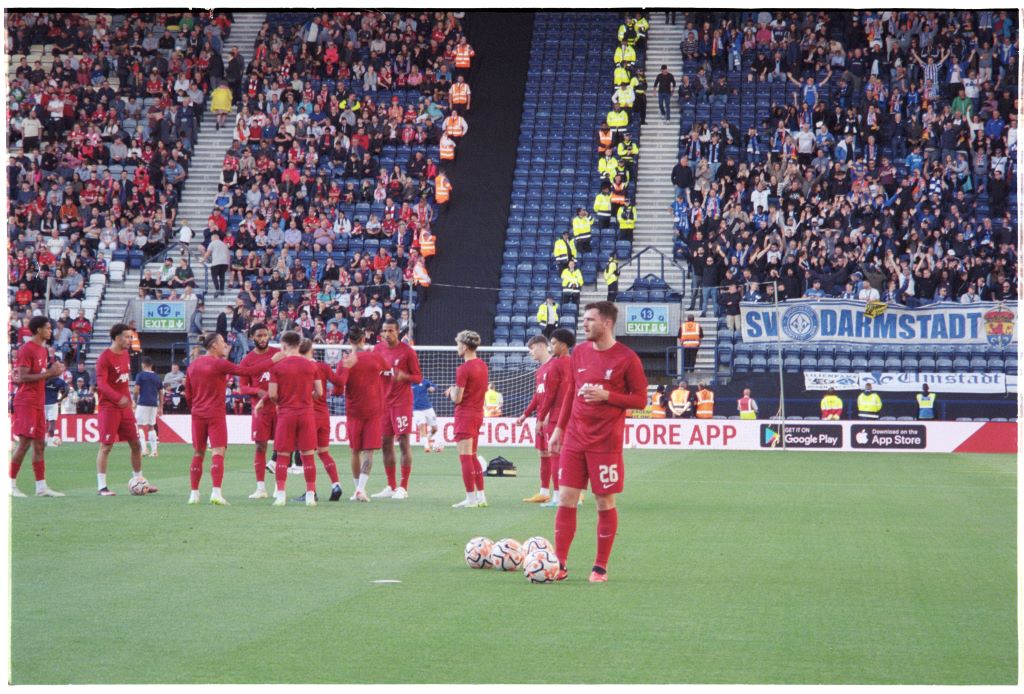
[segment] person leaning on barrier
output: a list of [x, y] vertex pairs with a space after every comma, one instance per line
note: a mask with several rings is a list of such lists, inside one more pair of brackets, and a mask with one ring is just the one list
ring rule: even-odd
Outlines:
[[829, 388], [820, 403], [821, 415], [821, 419], [833, 421], [841, 419], [843, 408], [843, 401], [837, 396], [834, 388]]
[[858, 397], [857, 402], [858, 418], [875, 420], [879, 419], [882, 406], [882, 401], [879, 395], [873, 391], [872, 384], [869, 382], [864, 385], [864, 390]]
[[934, 406], [936, 397], [936, 393], [931, 393], [928, 385], [923, 383], [921, 393], [916, 394], [916, 400], [919, 408], [918, 415], [918, 420], [935, 420]]

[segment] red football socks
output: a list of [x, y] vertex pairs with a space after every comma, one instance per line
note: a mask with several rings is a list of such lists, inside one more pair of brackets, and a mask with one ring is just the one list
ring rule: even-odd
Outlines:
[[316, 492], [316, 469], [314, 457], [312, 454], [301, 454], [301, 458], [303, 466], [304, 477], [306, 482], [307, 492]]
[[43, 459], [33, 460], [32, 463], [33, 471], [37, 482], [45, 480], [45, 463]]
[[317, 453], [327, 474], [332, 484], [339, 484], [339, 476], [336, 464], [329, 452], [325, 451]]
[[190, 478], [191, 490], [198, 491], [200, 482], [203, 472], [203, 461], [205, 456], [205, 452], [202, 454], [194, 454], [191, 460], [190, 471]]
[[265, 482], [266, 470], [266, 450], [258, 450], [255, 452], [254, 463], [254, 470], [257, 482]]
[[404, 489], [408, 490], [408, 485], [411, 472], [411, 465], [401, 465], [401, 478], [400, 487]]
[[549, 456], [544, 456], [542, 455], [540, 459], [540, 487], [544, 489], [548, 488], [551, 475], [551, 460]]
[[476, 491], [482, 492], [485, 490], [484, 483], [484, 475], [474, 455], [473, 457], [472, 463], [474, 467], [474, 475]]
[[597, 531], [597, 551], [594, 566], [602, 569], [606, 569], [611, 552], [617, 530], [618, 520], [617, 511], [616, 507], [598, 512]]
[[559, 481], [560, 459], [560, 455], [556, 454], [549, 457], [551, 468], [551, 478], [552, 488], [555, 492], [559, 490]]
[[10, 464], [10, 470], [9, 475], [12, 480], [16, 479], [21, 467], [21, 463], [14, 463], [13, 460]]
[[213, 487], [220, 488], [222, 485], [224, 474], [224, 459], [223, 455], [217, 454], [213, 454], [211, 464], [211, 477]]
[[473, 492], [475, 489], [475, 477], [474, 470], [479, 468], [474, 456], [470, 455], [459, 455], [461, 470], [466, 492]]
[[276, 458], [275, 473], [276, 490], [279, 492], [284, 492], [286, 487], [287, 473], [291, 457], [291, 453], [278, 453]]
[[575, 534], [577, 522], [577, 507], [571, 507], [559, 506], [556, 512], [554, 540], [556, 553], [562, 567], [566, 566], [570, 547]]
[[397, 487], [396, 466], [392, 463], [389, 465], [385, 464], [385, 470], [387, 481], [388, 486], [392, 489], [398, 488]]

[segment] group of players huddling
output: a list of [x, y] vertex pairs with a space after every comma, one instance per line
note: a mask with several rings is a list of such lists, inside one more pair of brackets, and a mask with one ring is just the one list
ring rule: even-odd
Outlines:
[[[225, 389], [229, 375], [241, 377], [242, 393], [251, 397], [256, 489], [250, 499], [266, 499], [267, 448], [273, 440], [275, 484], [273, 506], [286, 505], [285, 485], [292, 454], [299, 453], [306, 483], [305, 506], [317, 506], [315, 451], [332, 483], [330, 502], [343, 498], [337, 466], [329, 451], [330, 421], [327, 403], [328, 383], [346, 402], [346, 425], [354, 490], [351, 501], [370, 502], [366, 490], [375, 450], [382, 450], [388, 485], [372, 498], [406, 499], [412, 465], [410, 435], [413, 424], [413, 384], [424, 383], [415, 349], [398, 339], [398, 324], [390, 318], [383, 325], [381, 342], [369, 349], [364, 331], [355, 326], [348, 334], [351, 349], [335, 368], [313, 358], [312, 343], [294, 331], [281, 335], [280, 348], [269, 346], [270, 332], [262, 323], [251, 327], [254, 348], [237, 366], [226, 358], [231, 349], [219, 333], [208, 334], [201, 341], [205, 354], [192, 360], [187, 373], [185, 396], [191, 407], [193, 452], [188, 504], [197, 504], [207, 447], [212, 450], [210, 503], [228, 506], [221, 489], [227, 441]], [[614, 339], [615, 304], [604, 301], [586, 305], [582, 321], [586, 342], [575, 348], [573, 332], [559, 328], [549, 340], [539, 335], [529, 341], [530, 354], [538, 363], [535, 394], [519, 422], [536, 413], [536, 446], [540, 454], [541, 486], [539, 493], [524, 500], [557, 507], [553, 542], [561, 565], [558, 580], [564, 580], [581, 494], [589, 481], [597, 508], [597, 554], [589, 581], [603, 583], [618, 524], [615, 500], [625, 484], [622, 444], [626, 410], [644, 408], [648, 384], [638, 355]], [[47, 367], [46, 343], [51, 337], [50, 321], [38, 316], [28, 324], [33, 337], [17, 350], [13, 430], [17, 440], [10, 463], [11, 496], [23, 497], [15, 482], [26, 452], [32, 448], [37, 496], [61, 497], [45, 481], [45, 444], [44, 383], [65, 369], [58, 361]], [[114, 496], [106, 482], [107, 460], [115, 441], [129, 444], [133, 478], [143, 494], [158, 491], [143, 478], [141, 447], [130, 393], [129, 326], [119, 323], [110, 329], [111, 346], [102, 353], [96, 365], [100, 446], [97, 456], [97, 488], [100, 496]], [[477, 442], [483, 418], [489, 368], [476, 354], [481, 337], [466, 329], [455, 338], [462, 362], [445, 394], [455, 405], [454, 432], [466, 495], [454, 508], [486, 508], [483, 472], [477, 460]], [[397, 473], [396, 442], [400, 459], [400, 480]]]

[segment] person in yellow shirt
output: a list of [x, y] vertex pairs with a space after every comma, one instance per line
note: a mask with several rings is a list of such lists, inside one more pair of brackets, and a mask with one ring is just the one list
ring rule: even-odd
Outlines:
[[821, 420], [836, 421], [842, 417], [843, 404], [842, 400], [837, 396], [834, 388], [829, 388], [820, 403], [821, 416]]
[[594, 222], [593, 217], [588, 214], [585, 208], [579, 206], [576, 211], [576, 216], [572, 219], [573, 235], [573, 240], [581, 253], [588, 253], [591, 251], [591, 228]]
[[755, 400], [751, 396], [751, 389], [745, 388], [741, 397], [737, 402], [738, 413], [740, 419], [749, 420], [757, 419], [758, 415], [758, 406]]
[[636, 224], [636, 217], [635, 208], [630, 200], [627, 198], [624, 205], [620, 207], [616, 215], [619, 227], [618, 236], [618, 240], [633, 241], [633, 235]]
[[554, 259], [557, 265], [559, 273], [566, 268], [570, 260], [575, 260], [578, 256], [577, 248], [575, 241], [571, 238], [568, 231], [563, 231], [561, 237], [554, 242], [552, 253]]
[[876, 420], [880, 418], [880, 411], [882, 407], [882, 402], [880, 397], [873, 389], [871, 382], [867, 382], [864, 387], [864, 391], [858, 396], [857, 403], [858, 418]]
[[618, 260], [614, 254], [612, 254], [604, 271], [604, 277], [607, 287], [607, 301], [613, 302], [616, 300], [618, 292], [618, 284], [621, 271], [619, 265]]
[[557, 304], [555, 302], [554, 297], [549, 295], [546, 299], [544, 303], [540, 304], [536, 316], [538, 323], [542, 327], [542, 332], [545, 338], [550, 338], [552, 333], [558, 328], [559, 317]]
[[578, 304], [581, 291], [584, 283], [582, 273], [576, 266], [576, 260], [570, 260], [565, 269], [561, 272], [562, 294], [562, 304], [574, 303]]
[[212, 92], [210, 104], [211, 112], [216, 115], [216, 130], [220, 130], [232, 108], [232, 93], [231, 89], [227, 83], [222, 81]]
[[484, 417], [498, 417], [502, 416], [503, 396], [494, 387], [493, 383], [488, 383], [488, 389], [485, 394], [484, 403]]

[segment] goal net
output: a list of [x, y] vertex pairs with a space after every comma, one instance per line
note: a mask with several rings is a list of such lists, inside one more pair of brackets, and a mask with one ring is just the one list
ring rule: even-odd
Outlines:
[[[537, 365], [532, 359], [526, 347], [488, 347], [480, 346], [476, 355], [488, 364], [490, 384], [503, 396], [502, 416], [520, 416], [533, 396], [535, 384], [534, 378]], [[445, 390], [454, 384], [456, 368], [463, 362], [455, 346], [447, 347], [415, 347], [424, 377], [432, 383], [435, 389], [430, 395], [436, 414], [441, 417], [454, 415], [454, 404], [444, 396]], [[314, 354], [317, 361], [323, 361], [335, 367], [349, 349], [348, 345], [326, 344], [313, 344]], [[335, 415], [344, 415], [344, 399], [333, 395], [328, 398], [330, 414]], [[330, 386], [328, 392], [333, 393]]]

